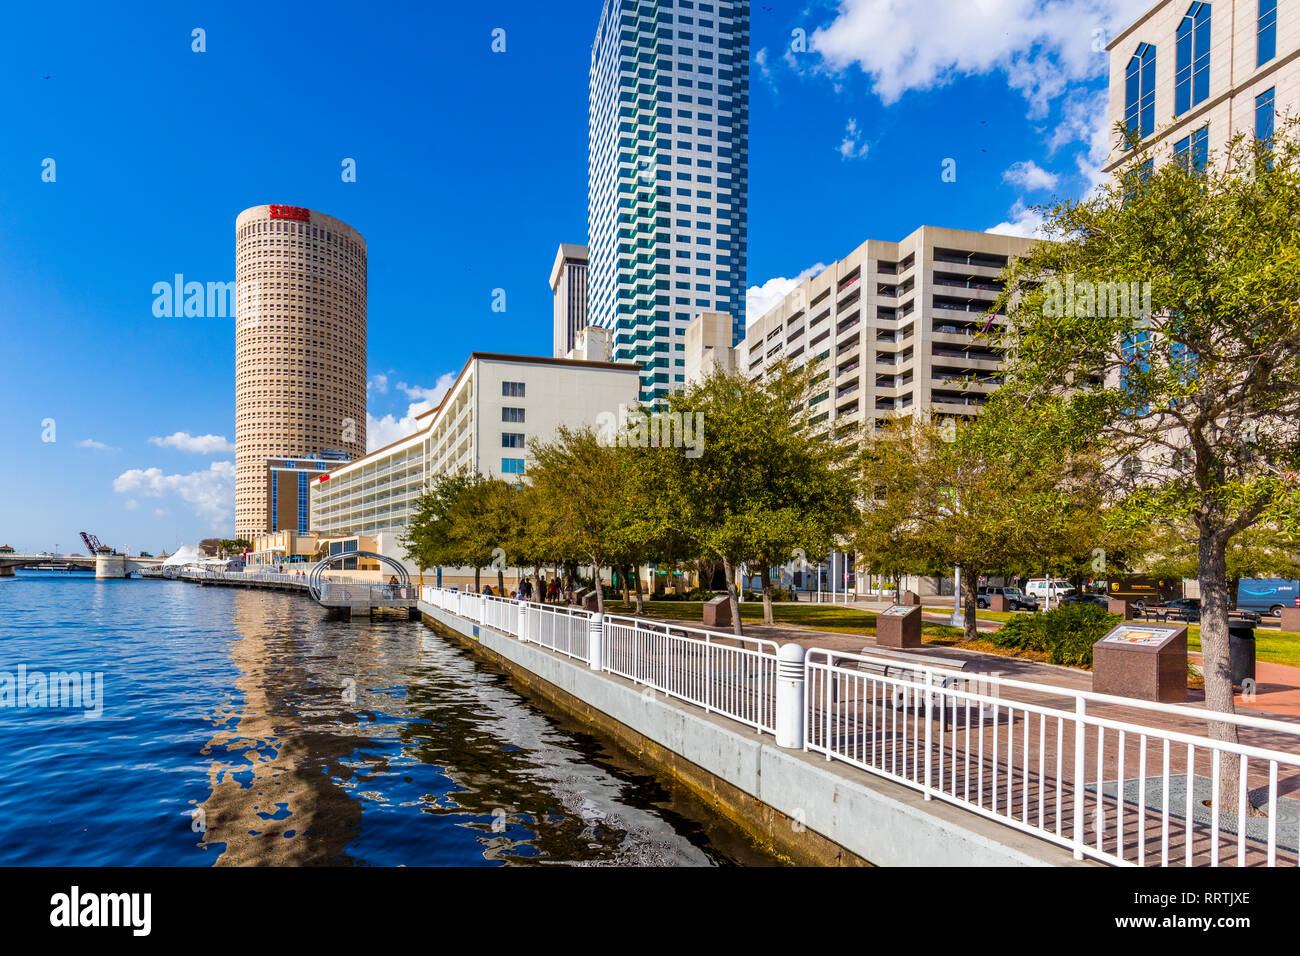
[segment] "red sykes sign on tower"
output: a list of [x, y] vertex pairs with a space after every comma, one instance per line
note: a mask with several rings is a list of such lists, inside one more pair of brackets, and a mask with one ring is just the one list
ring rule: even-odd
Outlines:
[[285, 205], [277, 205], [273, 204], [269, 206], [269, 218], [300, 220], [298, 221], [310, 222], [310, 212], [307, 208]]

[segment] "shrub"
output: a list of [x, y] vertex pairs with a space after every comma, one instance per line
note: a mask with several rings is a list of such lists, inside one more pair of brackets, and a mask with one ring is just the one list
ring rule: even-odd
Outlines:
[[1052, 663], [1078, 667], [1091, 668], [1092, 664], [1093, 645], [1121, 620], [1121, 616], [1111, 614], [1100, 606], [1089, 604], [1064, 605], [1044, 615], [1046, 650]]
[[1028, 650], [1040, 652], [1045, 651], [1045, 630], [1043, 622], [1045, 615], [1035, 613], [1018, 615], [1002, 627], [990, 635], [990, 642], [999, 647], [1016, 650]]
[[1026, 650], [1047, 654], [1050, 663], [1087, 668], [1092, 667], [1092, 649], [1094, 644], [1120, 620], [1119, 615], [1112, 615], [1099, 606], [1088, 604], [1062, 605], [1051, 612], [1020, 615], [990, 636], [990, 641], [999, 647], [1016, 650]]

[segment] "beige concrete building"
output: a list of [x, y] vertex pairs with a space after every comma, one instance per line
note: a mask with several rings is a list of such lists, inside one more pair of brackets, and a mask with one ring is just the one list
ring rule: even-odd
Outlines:
[[685, 350], [685, 380], [688, 385], [708, 376], [716, 368], [729, 373], [737, 370], [736, 349], [732, 347], [733, 326], [732, 317], [725, 313], [703, 312], [687, 327], [684, 338]]
[[277, 529], [272, 509], [271, 474], [268, 458], [299, 458], [332, 453], [355, 459], [366, 452], [366, 334], [367, 264], [365, 240], [355, 229], [335, 218], [300, 207], [265, 204], [242, 211], [236, 221], [236, 272], [238, 295], [236, 335], [236, 534], [246, 538]]
[[573, 427], [596, 426], [601, 413], [618, 414], [620, 405], [634, 405], [638, 395], [639, 371], [637, 365], [474, 352], [437, 408], [418, 415], [416, 430], [409, 436], [313, 480], [310, 492], [310, 524], [312, 532], [325, 536], [345, 534], [386, 535], [393, 541], [405, 528], [418, 497], [437, 476], [450, 473], [478, 473], [493, 477], [524, 478], [528, 473], [530, 439], [551, 439], [561, 424]]
[[1268, 137], [1283, 114], [1297, 115], [1300, 104], [1300, 5], [1292, 0], [1218, 0], [1212, 3], [1167, 0], [1153, 6], [1114, 38], [1107, 48], [1110, 55], [1109, 110], [1110, 128], [1121, 121], [1142, 132], [1144, 141], [1136, 154], [1126, 154], [1119, 136], [1114, 136], [1107, 172], [1112, 172], [1131, 159], [1151, 159], [1154, 147], [1169, 147], [1175, 153], [1187, 152], [1196, 163], [1224, 147], [1236, 132]]
[[578, 335], [588, 326], [587, 278], [588, 274], [588, 249], [585, 245], [560, 244], [550, 277], [554, 308], [554, 330], [553, 357], [565, 357], [576, 347]]
[[813, 419], [842, 427], [866, 424], [899, 414], [933, 413], [961, 417], [977, 416], [988, 394], [1001, 383], [1002, 358], [986, 334], [1005, 324], [1005, 318], [984, 315], [1001, 290], [999, 274], [1010, 258], [1025, 252], [1032, 240], [986, 233], [924, 226], [899, 242], [870, 240], [791, 292], [782, 303], [750, 325], [736, 357], [750, 378], [759, 376], [783, 358], [798, 368], [817, 360], [828, 377], [811, 401], [824, 407]]

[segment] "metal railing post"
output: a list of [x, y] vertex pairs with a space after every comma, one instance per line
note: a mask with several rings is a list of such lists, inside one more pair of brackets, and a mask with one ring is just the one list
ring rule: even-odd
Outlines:
[[781, 646], [778, 651], [777, 677], [775, 691], [775, 736], [777, 746], [789, 749], [801, 749], [804, 745], [804, 719], [806, 711], [805, 654], [805, 650], [801, 645], [790, 643]]
[[925, 760], [923, 790], [924, 800], [929, 801], [933, 799], [931, 790], [932, 780], [932, 712], [933, 697], [932, 688], [933, 675], [927, 668], [924, 672], [925, 746]]
[[589, 638], [588, 657], [589, 669], [599, 671], [603, 670], [603, 647], [604, 619], [601, 613], [593, 613], [589, 620]]
[[1076, 700], [1075, 713], [1074, 796], [1074, 829], [1073, 852], [1075, 860], [1084, 860], [1083, 848], [1085, 844], [1084, 823], [1085, 810], [1084, 789], [1084, 779], [1086, 772], [1085, 745], [1085, 728], [1086, 700], [1080, 695]]

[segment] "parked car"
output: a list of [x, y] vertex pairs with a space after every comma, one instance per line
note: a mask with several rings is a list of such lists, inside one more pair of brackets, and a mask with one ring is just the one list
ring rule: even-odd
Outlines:
[[1280, 618], [1282, 609], [1288, 607], [1300, 607], [1300, 581], [1294, 580], [1265, 578], [1243, 579], [1239, 583], [1236, 602], [1237, 609], [1241, 611], [1254, 611]]
[[989, 608], [992, 596], [999, 595], [1007, 599], [1007, 606], [1014, 611], [1037, 611], [1037, 598], [1025, 594], [1015, 587], [992, 587], [979, 589], [977, 597], [977, 607], [983, 609]]
[[1145, 605], [1139, 605], [1145, 608], [1149, 608], [1165, 612], [1172, 612], [1170, 616], [1182, 619], [1187, 622], [1199, 622], [1201, 615], [1202, 601], [1198, 598], [1178, 598], [1157, 604]]
[[1064, 596], [1061, 601], [1062, 605], [1079, 604], [1095, 604], [1104, 608], [1109, 608], [1109, 600], [1105, 595], [1088, 592], [1076, 592]]

